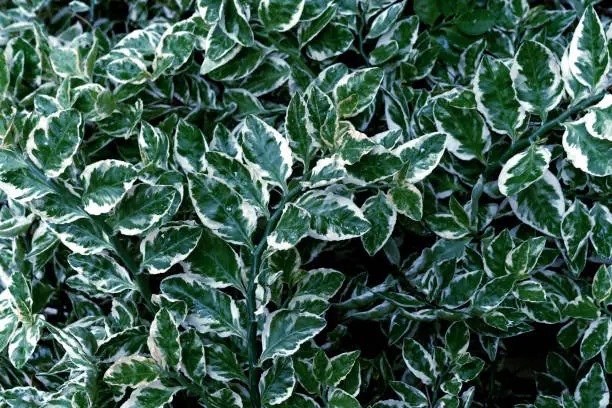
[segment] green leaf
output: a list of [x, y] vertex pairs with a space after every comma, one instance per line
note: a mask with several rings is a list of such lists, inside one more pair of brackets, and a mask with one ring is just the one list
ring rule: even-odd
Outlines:
[[240, 395], [228, 388], [223, 388], [214, 393], [209, 396], [208, 401], [210, 408], [242, 408], [243, 404], [242, 399]]
[[179, 334], [176, 322], [168, 310], [162, 307], [156, 314], [151, 326], [147, 343], [151, 355], [163, 368], [176, 368], [180, 362], [181, 356], [181, 349], [179, 341]]
[[578, 406], [591, 407], [605, 407], [609, 405], [610, 397], [609, 389], [606, 381], [602, 367], [599, 363], [595, 363], [587, 374], [581, 379], [576, 388], [574, 395], [574, 397]]
[[140, 249], [142, 256], [141, 268], [146, 270], [152, 274], [159, 274], [165, 272], [177, 263], [186, 259], [195, 248], [202, 233], [201, 228], [197, 226], [194, 222], [175, 222], [166, 225], [149, 233], [141, 242]]
[[[306, 129], [311, 139], [317, 143], [328, 148], [333, 147], [336, 143], [336, 135], [338, 131], [338, 114], [334, 105], [331, 99], [317, 87], [314, 86], [309, 89], [305, 95], [306, 101]], [[302, 142], [303, 145], [308, 142]]]
[[522, 222], [543, 233], [555, 237], [560, 237], [561, 233], [561, 224], [563, 216], [565, 212], [565, 204], [563, 194], [558, 179], [548, 171], [545, 171], [544, 176], [516, 195], [508, 198], [512, 209], [515, 214]]
[[261, 397], [261, 401], [265, 406], [272, 405], [277, 405], [287, 400], [292, 395], [296, 382], [293, 364], [291, 358], [278, 358], [273, 361], [272, 367], [262, 373], [259, 383], [259, 390]]
[[468, 302], [474, 295], [479, 286], [483, 276], [482, 271], [472, 271], [460, 274], [457, 274], [452, 278], [447, 287], [442, 290], [440, 297], [441, 301], [445, 306], [453, 308], [461, 306]]
[[0, 352], [2, 352], [8, 344], [11, 337], [17, 326], [18, 322], [18, 316], [9, 308], [9, 300], [5, 299], [0, 301]]
[[575, 79], [583, 85], [590, 88], [594, 93], [602, 84], [609, 69], [609, 57], [607, 48], [606, 36], [602, 25], [597, 14], [592, 6], [587, 6], [572, 37], [569, 45], [568, 60], [569, 68]]
[[600, 353], [612, 338], [612, 320], [607, 316], [592, 321], [585, 331], [584, 336], [580, 345], [580, 355], [585, 360], [591, 359]]
[[606, 265], [601, 265], [598, 269], [593, 279], [592, 288], [592, 294], [596, 301], [601, 302], [605, 301], [612, 293], [612, 272], [609, 267], [606, 267]]
[[485, 311], [490, 311], [496, 308], [511, 292], [518, 277], [510, 273], [509, 275], [497, 277], [492, 279], [480, 288], [476, 293], [473, 300], [474, 307]]
[[237, 355], [223, 344], [217, 343], [219, 344], [213, 344], [206, 347], [207, 365], [207, 375], [216, 381], [225, 382], [233, 380], [238, 380], [247, 383], [248, 381], [243, 370], [237, 360]]
[[236, 253], [229, 244], [207, 231], [203, 231], [196, 247], [182, 263], [184, 270], [190, 273], [198, 275], [207, 286], [214, 288], [223, 288], [231, 286], [239, 290], [244, 291], [244, 285], [242, 279], [242, 262]]
[[502, 61], [486, 56], [481, 60], [474, 79], [473, 88], [478, 109], [483, 115], [489, 125], [495, 132], [508, 135], [515, 139], [517, 135], [516, 131], [522, 124], [526, 116], [524, 109], [516, 98], [512, 83], [510, 70]]
[[349, 28], [342, 24], [329, 23], [324, 27], [308, 45], [306, 51], [307, 56], [316, 61], [322, 61], [342, 54], [350, 48], [354, 40], [353, 32]]
[[369, 105], [373, 103], [384, 76], [383, 70], [377, 68], [367, 68], [352, 73], [343, 77], [336, 85], [333, 90], [333, 94], [339, 116], [342, 118], [353, 117], [364, 111]]
[[243, 164], [238, 160], [222, 152], [206, 152], [207, 169], [209, 173], [221, 179], [232, 188], [253, 206], [262, 215], [268, 216], [268, 210], [269, 194], [267, 185], [253, 169]]
[[584, 117], [586, 129], [590, 135], [599, 139], [604, 139], [612, 142], [612, 95], [606, 94], [601, 101], [588, 109], [588, 113]]
[[401, 159], [404, 165], [399, 175], [400, 179], [408, 183], [416, 183], [424, 179], [433, 172], [440, 162], [446, 149], [446, 135], [442, 133], [437, 132], [424, 135], [409, 141], [397, 147], [394, 151]]
[[27, 362], [33, 354], [41, 337], [44, 323], [44, 317], [41, 315], [35, 317], [33, 321], [29, 322], [22, 322], [21, 326], [13, 332], [13, 334], [9, 341], [8, 348], [8, 355], [10, 361], [16, 369], [22, 368]]
[[245, 159], [250, 166], [255, 169], [257, 175], [269, 183], [281, 187], [285, 192], [287, 189], [286, 179], [291, 175], [292, 171], [293, 160], [289, 144], [285, 138], [276, 130], [257, 117], [253, 116], [249, 116], [245, 119], [241, 133], [241, 144]]
[[149, 384], [158, 379], [160, 372], [154, 359], [141, 356], [135, 355], [120, 358], [112, 364], [104, 374], [104, 381], [111, 385], [120, 386], [129, 386], [135, 388], [144, 385]]
[[341, 389], [335, 389], [330, 392], [328, 407], [331, 408], [361, 408], [361, 406], [357, 400], [352, 396], [343, 390]]
[[595, 137], [589, 133], [586, 127], [586, 118], [584, 117], [576, 121], [562, 124], [566, 127], [563, 136], [563, 147], [567, 155], [567, 159], [577, 168], [591, 175], [600, 177], [612, 175], [612, 164], [608, 158], [612, 152], [612, 141]]
[[168, 138], [164, 132], [158, 128], [154, 127], [147, 122], [143, 121], [141, 123], [141, 128], [138, 137], [138, 144], [142, 162], [146, 165], [154, 164], [163, 168], [167, 166], [169, 155], [169, 142]]
[[360, 352], [358, 351], [343, 353], [334, 357], [330, 361], [330, 371], [327, 376], [327, 384], [334, 387], [339, 385], [342, 381], [346, 379], [357, 362]]
[[193, 327], [200, 333], [212, 332], [221, 337], [227, 337], [231, 336], [246, 337], [241, 322], [240, 312], [236, 303], [231, 297], [206, 285], [203, 280], [196, 275], [184, 274], [170, 276], [161, 282], [161, 292], [171, 299], [185, 302], [189, 308], [185, 323]]
[[201, 339], [199, 337], [195, 331], [190, 330], [181, 333], [179, 339], [181, 355], [181, 371], [192, 381], [198, 384], [204, 384], [206, 374], [207, 370], [205, 349]]
[[349, 239], [358, 237], [364, 234], [370, 229], [370, 225], [360, 209], [349, 199], [341, 196], [321, 191], [311, 191], [299, 198], [296, 204], [310, 213], [311, 217], [310, 228], [310, 236], [319, 239], [329, 241], [336, 241]]
[[306, 166], [310, 164], [311, 158], [317, 147], [313, 139], [312, 134], [307, 127], [307, 106], [304, 99], [297, 91], [292, 97], [287, 109], [285, 120], [285, 131], [293, 154], [296, 159]]
[[203, 154], [208, 150], [206, 140], [201, 130], [195, 126], [181, 119], [178, 122], [174, 136], [173, 150], [175, 160], [186, 173], [195, 173], [203, 171], [206, 165], [206, 161]]
[[545, 115], [559, 104], [562, 98], [564, 85], [561, 74], [560, 67], [554, 54], [544, 45], [534, 41], [525, 41], [520, 47], [514, 59], [510, 73], [516, 97], [521, 105], [527, 112]]
[[484, 121], [476, 109], [461, 108], [453, 106], [450, 102], [443, 99], [438, 99], [433, 108], [436, 128], [439, 132], [443, 133], [447, 136], [446, 143], [446, 148], [454, 155], [462, 160], [471, 160], [475, 158], [483, 158], [484, 153], [489, 149], [491, 141], [490, 133]]
[[397, 219], [397, 213], [385, 195], [381, 191], [376, 195], [368, 198], [362, 206], [362, 210], [365, 217], [371, 226], [370, 230], [360, 237], [365, 249], [370, 256], [374, 256], [385, 245], [392, 233]]
[[288, 1], [284, 0], [267, 0], [259, 3], [258, 14], [263, 23], [265, 28], [270, 31], [279, 31], [283, 32], [289, 30], [297, 24], [300, 19], [306, 0], [292, 0]]
[[593, 221], [593, 228], [590, 237], [593, 246], [599, 255], [606, 258], [612, 258], [612, 214], [608, 208], [599, 203], [595, 203], [590, 212], [591, 218]]
[[41, 117], [36, 126], [29, 134], [26, 145], [26, 151], [29, 157], [36, 166], [43, 170], [48, 177], [54, 178], [62, 174], [67, 167], [71, 165], [73, 161], [73, 157], [77, 151], [83, 137], [83, 119], [81, 115], [78, 111], [70, 109], [56, 112], [47, 117]]
[[410, 338], [405, 338], [403, 343], [402, 354], [405, 363], [411, 373], [423, 383], [427, 385], [432, 384], [438, 375], [436, 362], [431, 354], [419, 343], [415, 340]]
[[500, 233], [489, 243], [485, 244], [483, 243], [483, 256], [485, 271], [489, 277], [496, 277], [504, 275], [506, 272], [506, 256], [513, 250], [514, 246], [513, 238], [508, 230], [506, 228]]
[[80, 76], [82, 75], [81, 70], [81, 66], [82, 62], [77, 49], [66, 47], [52, 47], [49, 57], [52, 67], [56, 74], [61, 77]]
[[400, 15], [405, 6], [405, 2], [402, 2], [394, 4], [390, 6], [377, 15], [370, 25], [370, 29], [367, 35], [366, 34], [366, 39], [370, 39], [377, 38], [391, 29], [393, 25]]
[[110, 237], [89, 219], [79, 219], [69, 224], [48, 224], [49, 227], [64, 245], [68, 247], [73, 252], [83, 255], [97, 254], [105, 250], [112, 250], [112, 246], [110, 242]]
[[101, 293], [110, 294], [116, 294], [137, 289], [128, 271], [124, 268], [111, 257], [103, 254], [91, 255], [82, 255], [77, 253], [71, 254], [68, 258], [68, 262], [73, 269], [78, 272], [78, 275], [67, 279], [67, 284], [73, 286], [71, 281], [80, 286], [79, 280]]
[[229, 0], [223, 2], [220, 20], [220, 26], [227, 35], [235, 41], [246, 47], [252, 46], [254, 40], [253, 33], [249, 24], [249, 10], [248, 5], [243, 4], [242, 0]]
[[532, 145], [525, 151], [515, 155], [508, 160], [503, 166], [498, 179], [499, 191], [506, 196], [511, 196], [520, 192], [540, 179], [544, 174], [547, 169], [551, 159], [551, 154], [549, 150], [545, 148]]
[[151, 383], [137, 387], [131, 394], [129, 399], [122, 405], [122, 408], [152, 408], [161, 407], [171, 402], [177, 392], [183, 389], [183, 387], [171, 387], [163, 385], [159, 380]]
[[85, 211], [93, 215], [98, 215], [110, 212], [120, 201], [131, 188], [137, 177], [137, 172], [132, 165], [126, 162], [111, 159], [96, 162], [87, 166], [81, 174], [84, 190], [82, 196], [82, 200]]
[[199, 174], [194, 176], [188, 175], [188, 187], [191, 200], [197, 214], [204, 226], [210, 229], [214, 234], [231, 243], [250, 246], [251, 242], [251, 236], [256, 227], [257, 216], [254, 208], [249, 204], [233, 189], [222, 180], [215, 177]]
[[565, 214], [561, 226], [561, 234], [569, 261], [568, 264], [575, 274], [579, 274], [585, 266], [588, 249], [589, 235], [594, 225], [593, 221], [590, 216], [588, 208], [580, 200], [575, 200]]
[[289, 356], [298, 351], [300, 345], [317, 335], [326, 325], [325, 319], [310, 313], [299, 313], [289, 310], [284, 309], [275, 312], [269, 315], [264, 326], [262, 337], [262, 352], [259, 359], [260, 363], [272, 358], [282, 356]]
[[165, 218], [172, 209], [172, 204], [177, 197], [181, 195], [173, 186], [153, 186], [145, 184], [139, 184], [128, 191], [124, 197], [115, 208], [108, 222], [113, 228], [113, 230], [127, 236], [139, 235], [145, 232]]
[[310, 229], [310, 222], [311, 218], [309, 213], [305, 209], [293, 204], [289, 204], [284, 208], [281, 216], [273, 232], [267, 238], [267, 242], [270, 248], [277, 250], [285, 250], [293, 247], [303, 238], [307, 235]]
[[390, 383], [391, 387], [396, 394], [411, 407], [418, 408], [426, 408], [429, 404], [427, 396], [423, 392], [416, 388], [412, 386], [402, 382], [396, 381]]
[[394, 187], [389, 190], [387, 194], [387, 199], [389, 203], [397, 212], [408, 217], [416, 221], [420, 221], [423, 215], [423, 199], [420, 190], [415, 186], [411, 184], [406, 184], [400, 186]]
[[445, 336], [445, 349], [452, 359], [455, 360], [466, 352], [469, 346], [470, 334], [468, 327], [463, 322], [455, 322], [447, 329]]

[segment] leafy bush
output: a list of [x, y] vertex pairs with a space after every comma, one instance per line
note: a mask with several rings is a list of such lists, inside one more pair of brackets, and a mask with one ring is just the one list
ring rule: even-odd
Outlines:
[[75, 1], [2, 1], [0, 72], [0, 290], [0, 407], [125, 407], [200, 406], [212, 408], [500, 407], [608, 407], [607, 375], [612, 371], [612, 96], [606, 88], [611, 84], [612, 25], [609, 10], [591, 0], [541, 2], [521, 0], [455, 1], [423, 0], [287, 0]]

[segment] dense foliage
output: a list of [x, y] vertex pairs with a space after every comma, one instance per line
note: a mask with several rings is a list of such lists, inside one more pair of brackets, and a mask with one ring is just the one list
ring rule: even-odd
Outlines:
[[531, 407], [600, 408], [608, 406], [612, 353], [612, 146], [612, 11], [599, 1], [451, 0], [94, 0], [90, 1], [4, 0], [0, 6], [0, 407], [125, 407], [200, 406], [210, 408], [290, 408]]

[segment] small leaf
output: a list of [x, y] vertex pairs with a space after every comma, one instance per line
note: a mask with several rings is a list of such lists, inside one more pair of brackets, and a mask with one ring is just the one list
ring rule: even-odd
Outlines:
[[311, 218], [309, 213], [305, 210], [294, 204], [290, 204], [284, 208], [281, 216], [273, 232], [267, 238], [267, 242], [270, 248], [277, 250], [285, 250], [294, 247], [301, 239], [307, 235], [310, 229], [310, 222]]
[[291, 358], [278, 358], [274, 360], [272, 367], [265, 371], [262, 375], [259, 382], [259, 390], [261, 397], [262, 404], [267, 405], [277, 405], [287, 400], [292, 395], [296, 382], [293, 364]]
[[160, 374], [159, 369], [155, 361], [151, 358], [135, 355], [121, 358], [114, 362], [104, 375], [104, 381], [111, 385], [120, 386], [126, 386], [137, 387], [143, 385], [149, 384], [156, 380]]
[[174, 136], [174, 141], [173, 145], [174, 151], [174, 158], [186, 173], [195, 173], [203, 171], [206, 165], [206, 161], [203, 154], [208, 150], [206, 140], [201, 130], [195, 126], [188, 123], [181, 119], [178, 122]]
[[574, 397], [578, 406], [591, 407], [605, 407], [609, 405], [610, 395], [603, 370], [599, 363], [595, 363], [587, 374], [581, 379], [576, 388], [574, 395]]
[[403, 344], [402, 354], [404, 361], [411, 373], [423, 383], [427, 385], [432, 384], [437, 376], [437, 368], [436, 363], [432, 356], [423, 346], [413, 339], [409, 338], [405, 338]]
[[612, 338], [612, 320], [606, 316], [592, 321], [586, 330], [580, 346], [580, 355], [585, 360], [591, 359], [600, 353]]
[[258, 9], [258, 14], [263, 23], [265, 28], [270, 31], [279, 31], [283, 32], [289, 30], [297, 24], [300, 19], [306, 0], [292, 0], [288, 1], [284, 0], [268, 0], [260, 2]]
[[338, 82], [334, 88], [333, 93], [339, 116], [343, 118], [356, 116], [367, 108], [374, 100], [384, 77], [383, 71], [378, 68], [368, 68], [357, 71], [345, 76]]
[[180, 362], [181, 354], [177, 324], [168, 310], [162, 307], [156, 314], [151, 326], [147, 343], [150, 352], [153, 358], [164, 368], [176, 368]]
[[[128, 271], [120, 265], [112, 258], [104, 254], [90, 255], [72, 254], [68, 257], [68, 261], [71, 267], [78, 272], [80, 280], [84, 280], [89, 285], [97, 289], [100, 293], [113, 294], [117, 294], [125, 291], [137, 289]], [[71, 281], [74, 277], [67, 278], [67, 284], [72, 286]]]
[[206, 358], [204, 345], [195, 331], [191, 330], [180, 333], [179, 339], [181, 355], [181, 371], [192, 381], [198, 384], [204, 384], [207, 369], [206, 366]]
[[390, 204], [385, 196], [382, 192], [369, 198], [363, 204], [362, 209], [364, 216], [371, 225], [371, 229], [361, 236], [361, 240], [365, 249], [370, 256], [374, 256], [385, 244], [391, 235], [395, 226], [397, 215], [396, 211]]
[[565, 129], [563, 136], [563, 147], [567, 155], [567, 159], [571, 162], [573, 166], [591, 175], [601, 177], [612, 175], [612, 162], [608, 159], [612, 153], [612, 141], [605, 139], [600, 139], [595, 137], [589, 133], [586, 127], [586, 116], [574, 122], [564, 123]]
[[194, 222], [186, 222], [182, 223], [176, 222], [152, 231], [146, 238], [141, 241], [140, 249], [142, 256], [141, 268], [147, 270], [152, 274], [158, 274], [163, 273], [172, 267], [173, 265], [186, 259], [195, 248], [202, 233], [201, 228], [197, 226]]
[[131, 188], [137, 177], [137, 172], [130, 163], [110, 159], [96, 162], [85, 167], [81, 175], [84, 188], [82, 199], [85, 211], [93, 215], [97, 215], [107, 213], [113, 209]]
[[531, 185], [542, 177], [547, 169], [551, 159], [551, 152], [545, 148], [539, 147], [532, 145], [527, 150], [512, 157], [504, 164], [499, 176], [498, 183], [500, 192], [506, 196], [514, 195]]
[[263, 329], [262, 340], [262, 346], [263, 350], [259, 359], [260, 363], [268, 359], [281, 356], [289, 356], [295, 353], [299, 349], [300, 345], [317, 335], [326, 325], [325, 319], [310, 313], [298, 313], [287, 309], [274, 312], [268, 317]]
[[426, 178], [438, 165], [446, 149], [446, 135], [442, 133], [437, 132], [424, 135], [409, 141], [395, 149], [394, 152], [399, 155], [404, 165], [399, 174], [400, 179], [408, 183], [416, 183]]

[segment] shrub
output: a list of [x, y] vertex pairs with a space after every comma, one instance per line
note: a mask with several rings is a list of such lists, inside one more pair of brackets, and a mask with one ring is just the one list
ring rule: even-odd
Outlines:
[[128, 407], [199, 406], [214, 408], [497, 407], [606, 407], [610, 401], [606, 375], [612, 372], [612, 96], [609, 92], [612, 38], [609, 10], [591, 0], [545, 2], [520, 0], [459, 1], [323, 0], [70, 1], [15, 0], [1, 2], [0, 107], [0, 407]]

